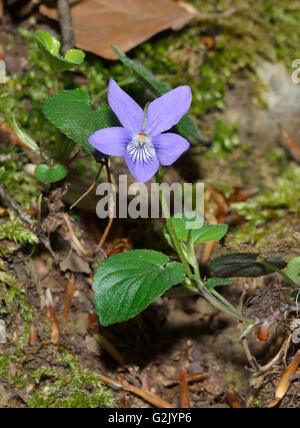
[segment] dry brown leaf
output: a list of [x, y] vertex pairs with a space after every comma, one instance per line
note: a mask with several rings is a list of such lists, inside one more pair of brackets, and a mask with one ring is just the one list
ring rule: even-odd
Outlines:
[[290, 133], [284, 128], [282, 124], [278, 123], [278, 127], [282, 138], [282, 144], [284, 147], [290, 154], [293, 157], [296, 162], [300, 163], [300, 149], [299, 145], [295, 142]]
[[[194, 18], [198, 17], [198, 12], [196, 9], [186, 8], [184, 2], [177, 3], [172, 0], [85, 0], [72, 6], [72, 16], [73, 28], [76, 46], [81, 49], [95, 53], [107, 59], [118, 59], [110, 47], [114, 44], [121, 50], [126, 52], [160, 32], [169, 29], [178, 30], [182, 28]], [[40, 12], [50, 18], [58, 20], [57, 10], [41, 5]]]
[[267, 405], [267, 408], [272, 408], [274, 407], [281, 401], [288, 391], [291, 385], [291, 382], [289, 378], [297, 372], [298, 367], [300, 359], [300, 349], [294, 356], [292, 360], [280, 380], [276, 389], [275, 398], [272, 402]]

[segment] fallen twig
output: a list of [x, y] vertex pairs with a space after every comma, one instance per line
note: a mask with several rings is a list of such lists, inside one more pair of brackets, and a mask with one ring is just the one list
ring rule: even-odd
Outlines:
[[51, 291], [48, 287], [46, 293], [46, 303], [47, 311], [50, 317], [51, 322], [50, 337], [50, 342], [55, 345], [59, 344], [60, 335], [59, 328], [55, 311], [54, 306], [54, 304]]
[[72, 273], [70, 273], [68, 282], [66, 290], [65, 301], [63, 316], [62, 327], [62, 333], [64, 333], [65, 329], [67, 323], [72, 299], [74, 290], [74, 280], [75, 282], [74, 274]]
[[105, 337], [98, 333], [92, 331], [90, 332], [95, 339], [102, 348], [110, 355], [122, 366], [124, 365], [124, 360], [122, 356], [119, 352]]
[[86, 192], [82, 195], [80, 197], [70, 208], [71, 210], [79, 203], [92, 191], [96, 184], [101, 172], [103, 168], [104, 164], [101, 164], [100, 168], [95, 179], [91, 185]]
[[188, 383], [187, 375], [186, 371], [184, 367], [182, 367], [180, 371], [180, 407], [183, 408], [190, 408], [190, 399]]
[[[97, 248], [97, 250], [102, 249], [113, 223], [114, 217], [114, 198], [112, 194], [112, 192], [110, 192], [110, 199], [109, 204], [110, 212], [110, 216], [108, 224], [104, 232]], [[105, 161], [105, 167], [106, 169], [108, 182], [112, 184], [111, 174], [107, 158]]]
[[69, 232], [70, 234], [71, 239], [79, 252], [83, 255], [87, 257], [88, 256], [88, 252], [87, 251], [82, 245], [78, 239], [72, 227], [70, 219], [67, 213], [63, 213], [61, 214], [65, 221]]
[[16, 213], [21, 220], [28, 224], [32, 226], [34, 222], [21, 208], [17, 203], [13, 201], [13, 200], [6, 192], [2, 184], [0, 182], [0, 196], [5, 203]]
[[63, 42], [62, 50], [64, 54], [65, 53], [74, 47], [74, 36], [72, 26], [72, 20], [69, 0], [58, 0], [57, 4], [60, 24]]
[[145, 391], [135, 386], [131, 385], [127, 383], [123, 385], [113, 380], [95, 372], [93, 372], [101, 381], [111, 388], [117, 391], [124, 391], [129, 392], [134, 394], [140, 398], [158, 408], [176, 408], [172, 404], [166, 401], [155, 395]]

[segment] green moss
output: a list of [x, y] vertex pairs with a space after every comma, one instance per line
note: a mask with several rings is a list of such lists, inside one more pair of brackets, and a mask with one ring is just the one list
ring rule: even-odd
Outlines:
[[32, 32], [22, 27], [19, 31], [21, 36], [15, 35], [14, 40], [18, 48], [22, 46], [27, 55], [27, 64], [23, 72], [9, 76], [6, 88], [14, 101], [14, 109], [17, 119], [21, 126], [28, 131], [32, 138], [39, 142], [48, 141], [54, 141], [53, 128], [45, 119], [41, 111], [42, 105], [49, 96], [54, 86], [54, 81], [51, 74], [49, 66], [38, 49]]
[[[28, 408], [88, 408], [111, 407], [115, 407], [111, 393], [104, 388], [98, 377], [89, 370], [80, 368], [78, 360], [66, 351], [62, 351], [59, 361], [60, 366], [68, 366], [68, 373], [58, 371], [60, 370], [49, 368], [41, 368], [35, 371], [30, 378], [38, 385], [38, 389], [32, 393], [27, 404]], [[46, 389], [43, 385], [48, 381]]]
[[0, 241], [6, 239], [14, 242], [19, 245], [32, 244], [36, 244], [39, 242], [37, 236], [29, 230], [23, 227], [21, 222], [18, 218], [11, 215], [11, 220], [5, 222], [0, 224]]
[[236, 135], [237, 125], [232, 123], [226, 123], [223, 121], [214, 118], [213, 129], [212, 144], [211, 149], [206, 152], [205, 156], [216, 155], [220, 157], [225, 157], [237, 147], [240, 145], [240, 141]]
[[[252, 391], [248, 400], [247, 404], [247, 408], [262, 408], [264, 407], [266, 402], [271, 400], [270, 399], [270, 385], [267, 381], [263, 381], [265, 382], [256, 390], [251, 389], [253, 390]], [[253, 379], [255, 379], [255, 376], [253, 376]]]
[[0, 154], [10, 155], [11, 159], [5, 162], [0, 162], [0, 181], [4, 187], [8, 195], [12, 197], [16, 203], [22, 206], [23, 209], [29, 209], [36, 203], [40, 193], [36, 187], [36, 181], [24, 172], [24, 166], [28, 160], [24, 154], [19, 154], [17, 149], [14, 147], [8, 147], [1, 144], [0, 141]]
[[[184, 83], [190, 84], [193, 94], [192, 114], [199, 115], [213, 109], [223, 109], [226, 90], [234, 81], [238, 73], [243, 73], [251, 77], [257, 83], [254, 72], [258, 57], [264, 57], [272, 61], [283, 59], [290, 68], [291, 58], [294, 58], [300, 43], [300, 5], [296, 5], [293, 0], [284, 0], [276, 2], [261, 0], [250, 0], [242, 2], [235, 0], [217, 0], [210, 2], [203, 0], [188, 0], [202, 12], [221, 12], [228, 9], [232, 6], [237, 6], [238, 11], [229, 17], [217, 20], [204, 20], [191, 28], [186, 27], [183, 31], [170, 33], [163, 37], [159, 36], [135, 49], [133, 55], [155, 74], [174, 87]], [[216, 44], [211, 50], [206, 47], [204, 37], [208, 37]]]
[[[291, 219], [299, 217], [300, 211], [300, 166], [291, 166], [284, 170], [281, 175], [274, 182], [270, 182], [268, 188], [255, 197], [251, 198], [244, 202], [232, 204], [231, 208], [239, 214], [245, 217], [247, 222], [235, 235], [235, 240], [243, 243], [256, 242], [260, 245], [264, 245], [263, 237], [272, 234], [274, 238], [282, 237], [289, 232], [291, 225]], [[289, 215], [290, 221], [286, 221], [286, 215]]]
[[30, 328], [33, 317], [33, 309], [26, 297], [24, 289], [20, 286], [12, 276], [6, 271], [6, 267], [3, 261], [1, 261], [0, 278], [0, 316], [5, 317], [15, 312], [19, 312], [24, 320], [25, 324], [24, 332], [22, 336], [19, 341], [19, 347], [21, 348], [25, 345], [27, 341], [29, 336]]
[[6, 379], [8, 378], [9, 366], [10, 360], [11, 362], [14, 358], [13, 356], [9, 355], [0, 355], [0, 379]]

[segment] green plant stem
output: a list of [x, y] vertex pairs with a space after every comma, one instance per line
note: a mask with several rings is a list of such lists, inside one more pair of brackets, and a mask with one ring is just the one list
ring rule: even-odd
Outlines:
[[187, 249], [189, 261], [192, 265], [194, 270], [194, 273], [200, 278], [201, 278], [200, 269], [199, 271], [199, 266], [195, 253], [195, 245], [193, 241], [188, 237]]
[[212, 294], [219, 300], [224, 304], [231, 310], [235, 312], [236, 310], [236, 308], [232, 305], [220, 294], [214, 289], [211, 290], [211, 294]]
[[[108, 91], [108, 87], [100, 92], [93, 98], [91, 102], [93, 106], [99, 99], [100, 99], [104, 97], [107, 93]], [[135, 80], [136, 79], [132, 76], [129, 77], [119, 82], [118, 83], [118, 84], [120, 87], [128, 85], [134, 82]]]
[[37, 144], [18, 124], [16, 120], [15, 115], [13, 112], [12, 114], [8, 115], [8, 114], [4, 117], [7, 122], [15, 132], [18, 137], [22, 142], [25, 145], [30, 149], [38, 153], [40, 152], [39, 146]]
[[[59, 130], [56, 127], [55, 130], [55, 146], [56, 158], [59, 160], [61, 158], [62, 144], [61, 134]], [[59, 83], [57, 74], [55, 74], [54, 79], [54, 92], [56, 95], [59, 91]]]
[[275, 272], [276, 272], [280, 275], [287, 281], [290, 286], [295, 287], [296, 285], [287, 274], [280, 269], [273, 265], [263, 260], [260, 260], [260, 263], [264, 265]]
[[200, 279], [194, 275], [193, 278], [195, 282], [196, 282], [198, 286], [199, 294], [203, 296], [209, 303], [217, 309], [231, 317], [251, 325], [254, 325], [258, 323], [258, 321], [254, 319], [248, 317], [241, 314], [234, 308], [234, 310], [230, 308], [226, 305], [224, 304], [220, 301], [208, 291], [201, 279]]
[[[159, 192], [162, 209], [168, 228], [170, 234], [179, 257], [185, 268], [188, 278], [183, 284], [187, 288], [191, 290], [196, 291], [209, 302], [212, 306], [231, 317], [245, 323], [252, 325], [257, 324], [257, 320], [248, 317], [241, 314], [225, 299], [214, 290], [211, 293], [205, 286], [205, 285], [201, 279], [198, 263], [195, 254], [193, 242], [190, 240], [188, 247], [188, 252], [189, 262], [186, 258], [182, 249], [180, 241], [178, 238], [171, 219], [170, 214], [163, 192], [160, 187]], [[155, 176], [157, 184], [162, 184], [158, 173]], [[189, 263], [190, 262], [194, 268], [195, 274], [192, 273]], [[196, 285], [196, 287], [191, 286], [193, 281]]]
[[[184, 254], [179, 240], [176, 234], [172, 221], [170, 217], [170, 213], [164, 196], [163, 192], [160, 187], [159, 191], [160, 199], [163, 213], [172, 239], [179, 257], [185, 268], [187, 274], [189, 278], [192, 278], [193, 274], [190, 267], [188, 262]], [[157, 172], [155, 176], [157, 182], [159, 185], [161, 184], [159, 175]]]

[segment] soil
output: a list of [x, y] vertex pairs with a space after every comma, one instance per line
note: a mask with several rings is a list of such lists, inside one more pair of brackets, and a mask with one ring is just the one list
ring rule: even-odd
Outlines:
[[[25, 324], [18, 305], [13, 306], [6, 322], [6, 344], [0, 344], [0, 355], [16, 356], [9, 364], [8, 375], [0, 385], [0, 407], [26, 407], [32, 390], [48, 386], [31, 383], [31, 389], [19, 387], [14, 376], [19, 373], [29, 380], [33, 372], [42, 367], [63, 371], [62, 377], [67, 377], [67, 368], [61, 368], [58, 359], [62, 348], [79, 357], [81, 366], [124, 386], [128, 383], [154, 395], [177, 407], [183, 407], [188, 394], [182, 392], [185, 384], [184, 372], [189, 376], [189, 404], [190, 408], [219, 407], [263, 407], [274, 398], [275, 387], [285, 368], [279, 364], [262, 374], [251, 368], [241, 341], [237, 340], [241, 332], [241, 326], [217, 311], [200, 297], [171, 298], [161, 297], [139, 316], [125, 323], [105, 328], [100, 326], [94, 312], [93, 295], [91, 286], [95, 264], [72, 246], [66, 224], [62, 222], [51, 236], [51, 243], [57, 258], [55, 263], [50, 253], [41, 246], [32, 253], [23, 249], [16, 252], [7, 261], [10, 273], [24, 289], [24, 293], [33, 310], [33, 325], [38, 339], [20, 349], [18, 343], [25, 331]], [[252, 85], [242, 78], [228, 94], [226, 107], [221, 117], [240, 123], [239, 137], [250, 142], [253, 156], [260, 158], [268, 147], [279, 146], [279, 136], [276, 121], [286, 119], [278, 107], [280, 102], [273, 97], [267, 109], [253, 103]], [[201, 159], [192, 152], [167, 173], [183, 179], [187, 179], [191, 173], [183, 165], [191, 159], [195, 165], [193, 175], [198, 179], [206, 179], [208, 175], [216, 181], [224, 181], [231, 185], [244, 186], [246, 176], [248, 188], [262, 188], [265, 175], [274, 180], [278, 171], [273, 166], [262, 172], [255, 162], [248, 162], [247, 167], [236, 170], [227, 166], [237, 161], [247, 161], [247, 155], [238, 150], [225, 159]], [[285, 285], [276, 273], [263, 278], [242, 280], [237, 278], [234, 286], [220, 291], [233, 304], [238, 306], [243, 289], [247, 288], [244, 309], [262, 316], [269, 316], [285, 303]], [[106, 252], [118, 247], [120, 251], [132, 248], [166, 249], [158, 231], [162, 224], [141, 221], [135, 223], [116, 220], [104, 248]], [[272, 329], [269, 339], [265, 342], [257, 341], [257, 330], [252, 331], [248, 337], [251, 352], [262, 367], [274, 357], [288, 336], [287, 323], [281, 319]], [[107, 224], [90, 212], [78, 208], [72, 226], [81, 244], [86, 250], [94, 249]], [[150, 407], [154, 404], [127, 391], [111, 388], [117, 407]], [[298, 241], [285, 248], [270, 239], [270, 245], [263, 251], [263, 255], [279, 255], [286, 260], [298, 254]], [[6, 45], [5, 54], [10, 72], [19, 72], [25, 59], [22, 52], [12, 45]], [[58, 343], [53, 343], [53, 324], [46, 310], [45, 292], [51, 290], [60, 332]], [[281, 407], [299, 407], [299, 382], [295, 382], [281, 403]], [[70, 279], [70, 272], [74, 275], [75, 283], [66, 327], [62, 333], [67, 285]], [[289, 129], [296, 139], [298, 131], [297, 121], [300, 105], [298, 109], [294, 109], [288, 120]], [[214, 247], [213, 256], [227, 252], [230, 246], [228, 240]], [[79, 189], [72, 190], [65, 200], [66, 204], [88, 186], [82, 183]], [[297, 347], [291, 344], [287, 359], [295, 353]], [[243, 250], [256, 251], [256, 245], [248, 244]], [[115, 173], [124, 166], [114, 163], [112, 168]], [[95, 195], [91, 195], [92, 200], [84, 205], [94, 207]], [[1, 142], [8, 138], [7, 133], [1, 133]], [[97, 253], [98, 260], [103, 256]]]

